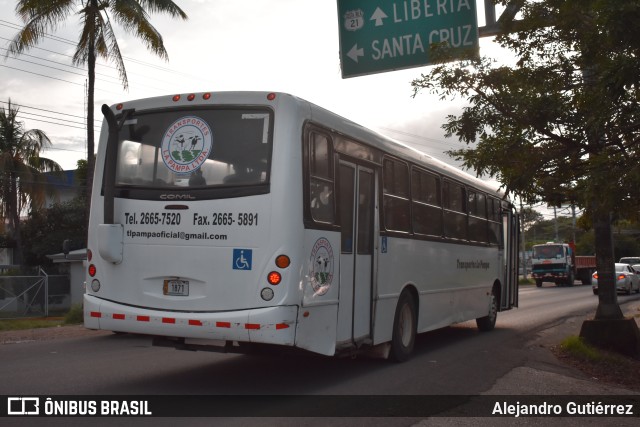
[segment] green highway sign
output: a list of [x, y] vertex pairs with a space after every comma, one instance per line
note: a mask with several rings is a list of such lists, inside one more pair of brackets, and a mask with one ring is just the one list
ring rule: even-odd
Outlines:
[[475, 0], [338, 0], [338, 10], [342, 77], [345, 78], [427, 65], [432, 64], [431, 44], [446, 44], [455, 56], [471, 50], [478, 52], [479, 48], [478, 30]]

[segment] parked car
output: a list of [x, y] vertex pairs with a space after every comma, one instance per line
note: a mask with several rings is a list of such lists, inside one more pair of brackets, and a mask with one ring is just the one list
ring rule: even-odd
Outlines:
[[632, 265], [640, 264], [640, 257], [622, 257], [619, 262], [622, 263]]
[[[640, 275], [631, 265], [624, 263], [616, 263], [615, 268], [616, 288], [617, 292], [625, 292], [628, 296], [633, 291], [640, 294]], [[597, 271], [592, 274], [592, 288], [594, 295], [598, 295], [598, 273]]]

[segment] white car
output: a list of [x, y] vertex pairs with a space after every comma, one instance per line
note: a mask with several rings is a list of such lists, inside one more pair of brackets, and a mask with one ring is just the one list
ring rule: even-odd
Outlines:
[[[640, 294], [640, 272], [637, 272], [631, 265], [622, 263], [616, 263], [615, 268], [616, 288], [617, 292], [625, 292], [628, 296], [633, 291]], [[592, 287], [594, 295], [598, 295], [598, 273], [597, 271], [592, 274]]]

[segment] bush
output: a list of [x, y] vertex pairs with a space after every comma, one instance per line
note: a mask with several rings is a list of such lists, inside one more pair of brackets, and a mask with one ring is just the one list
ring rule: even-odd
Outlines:
[[81, 304], [76, 304], [71, 307], [68, 313], [64, 317], [64, 325], [75, 324], [83, 324], [83, 308]]

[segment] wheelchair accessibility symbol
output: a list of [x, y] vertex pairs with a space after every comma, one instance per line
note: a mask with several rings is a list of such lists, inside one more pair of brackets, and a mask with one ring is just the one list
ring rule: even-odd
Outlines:
[[233, 270], [252, 270], [252, 249], [233, 249]]

